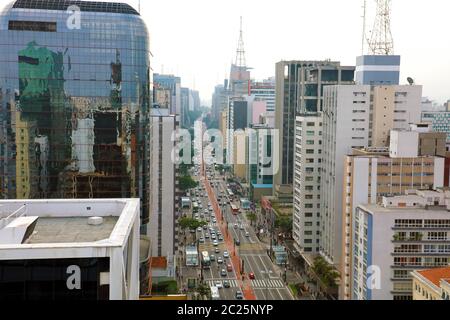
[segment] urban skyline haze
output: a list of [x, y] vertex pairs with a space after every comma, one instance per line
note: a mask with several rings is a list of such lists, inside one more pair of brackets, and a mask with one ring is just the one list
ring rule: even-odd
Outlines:
[[[341, 61], [342, 65], [355, 65], [356, 57], [361, 54], [363, 0], [350, 0], [342, 1], [328, 0], [302, 1], [282, 0], [272, 2], [267, 0], [253, 1], [230, 0], [226, 2], [199, 0], [192, 2], [173, 0], [155, 2], [142, 0], [141, 5], [141, 14], [149, 28], [151, 49], [153, 56], [151, 63], [154, 72], [173, 74], [181, 77], [182, 85], [200, 91], [202, 103], [210, 106], [214, 86], [229, 77], [230, 63], [234, 61], [239, 32], [239, 17], [243, 16], [244, 39], [248, 66], [252, 68], [252, 78], [259, 80], [275, 75], [275, 63], [282, 60], [330, 59], [334, 61]], [[406, 83], [406, 78], [411, 77], [420, 85], [424, 85], [424, 95], [441, 103], [450, 99], [446, 91], [450, 86], [450, 80], [447, 76], [450, 72], [450, 41], [441, 36], [436, 30], [445, 30], [448, 26], [447, 14], [450, 8], [450, 2], [443, 0], [430, 0], [425, 4], [417, 0], [394, 0], [392, 7], [392, 30], [394, 39], [395, 53], [402, 56], [401, 83]], [[371, 30], [374, 14], [374, 1], [368, 0], [367, 30]], [[139, 0], [112, 0], [112, 2], [125, 2], [138, 9]], [[11, 1], [1, 0], [0, 10]]]

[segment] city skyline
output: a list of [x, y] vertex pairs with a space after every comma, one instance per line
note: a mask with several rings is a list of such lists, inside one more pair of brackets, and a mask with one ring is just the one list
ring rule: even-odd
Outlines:
[[[215, 1], [197, 0], [194, 4], [184, 1], [173, 0], [160, 2], [141, 1], [141, 15], [149, 27], [150, 39], [150, 46], [153, 56], [151, 63], [154, 73], [174, 74], [182, 78], [182, 86], [200, 90], [202, 104], [210, 105], [215, 84], [223, 83], [224, 78], [229, 78], [230, 64], [234, 61], [239, 33], [239, 17], [243, 16], [244, 39], [248, 65], [253, 68], [251, 77], [260, 80], [275, 75], [275, 63], [282, 60], [330, 59], [334, 61], [340, 61], [344, 65], [355, 65], [356, 57], [361, 54], [362, 18], [362, 0], [354, 0], [342, 2], [329, 0], [302, 1], [280, 0], [275, 5], [266, 0], [259, 1], [257, 8], [252, 1], [239, 2], [231, 0], [222, 5]], [[411, 77], [419, 84], [424, 86], [424, 95], [441, 103], [450, 99], [446, 90], [450, 85], [450, 80], [446, 76], [450, 71], [450, 61], [447, 57], [450, 52], [450, 42], [441, 39], [437, 30], [441, 30], [447, 26], [446, 17], [450, 4], [443, 0], [430, 0], [425, 7], [421, 1], [392, 1], [392, 28], [395, 54], [402, 55], [401, 83], [405, 85], [407, 77]], [[373, 1], [368, 0], [367, 30], [371, 30], [374, 14]], [[111, 0], [115, 2], [125, 2], [138, 9], [138, 0]], [[310, 30], [312, 25], [316, 28], [315, 32], [303, 33], [302, 29]], [[427, 57], [426, 67], [422, 67], [424, 55]], [[301, 20], [295, 20], [297, 12]], [[0, 10], [7, 4], [1, 3]], [[198, 48], [189, 53], [189, 49]], [[313, 46], [305, 46], [310, 42]]]

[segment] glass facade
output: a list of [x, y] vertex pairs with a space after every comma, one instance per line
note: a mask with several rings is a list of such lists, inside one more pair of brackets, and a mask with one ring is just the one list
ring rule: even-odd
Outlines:
[[[139, 15], [131, 7], [103, 4], [95, 7], [94, 2], [84, 2], [79, 15], [79, 26], [68, 23], [74, 13], [65, 10], [42, 9], [41, 2], [33, 2], [36, 7], [23, 8], [18, 1], [10, 4], [0, 14], [0, 122], [0, 199], [73, 198], [140, 198], [144, 224], [148, 222], [148, 149], [147, 145], [150, 77], [149, 40], [147, 29]], [[62, 1], [64, 5], [78, 4], [72, 1]]]

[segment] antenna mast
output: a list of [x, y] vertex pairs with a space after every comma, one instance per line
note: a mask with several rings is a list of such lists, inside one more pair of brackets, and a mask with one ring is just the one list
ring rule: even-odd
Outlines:
[[371, 38], [369, 41], [369, 47], [372, 55], [390, 55], [394, 53], [394, 44], [392, 35], [391, 30], [391, 0], [376, 0], [376, 16], [374, 26], [372, 32]]
[[240, 35], [238, 43], [238, 45], [236, 53], [236, 58], [235, 65], [239, 67], [245, 68], [246, 66], [245, 51], [244, 47], [243, 34], [242, 19], [242, 15], [240, 18]]
[[362, 55], [364, 55], [365, 44], [366, 40], [366, 20], [367, 4], [367, 0], [364, 0], [363, 3], [363, 17], [362, 40]]

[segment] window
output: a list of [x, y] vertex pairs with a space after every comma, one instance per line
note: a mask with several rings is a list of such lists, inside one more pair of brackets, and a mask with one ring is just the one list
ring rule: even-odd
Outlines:
[[8, 28], [9, 30], [22, 31], [26, 31], [47, 32], [56, 32], [57, 30], [57, 26], [56, 22], [52, 22], [30, 21], [20, 21], [10, 20], [9, 23]]

